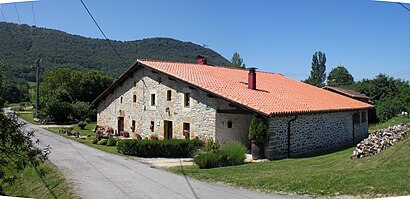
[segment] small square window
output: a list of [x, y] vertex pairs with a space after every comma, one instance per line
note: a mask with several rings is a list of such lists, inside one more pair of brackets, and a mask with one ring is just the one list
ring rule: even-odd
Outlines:
[[228, 128], [232, 128], [232, 121], [228, 121], [227, 124]]
[[167, 90], [167, 101], [171, 101], [171, 97], [172, 91], [171, 90]]
[[184, 107], [190, 107], [190, 93], [184, 93]]
[[133, 101], [135, 104], [137, 100], [137, 96], [135, 95], [133, 95]]
[[151, 106], [155, 106], [156, 102], [155, 104], [155, 94], [151, 94]]

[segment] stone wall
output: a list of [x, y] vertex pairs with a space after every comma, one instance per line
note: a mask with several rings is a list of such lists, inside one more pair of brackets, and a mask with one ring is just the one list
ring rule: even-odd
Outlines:
[[[230, 139], [238, 139], [247, 143], [249, 141], [244, 141], [247, 134], [249, 115], [244, 115], [218, 114], [217, 118], [216, 109], [232, 109], [225, 100], [217, 98], [209, 97], [204, 91], [190, 87], [186, 83], [170, 78], [166, 75], [154, 72], [145, 68], [140, 68], [129, 78], [103, 100], [99, 103], [97, 111], [97, 123], [100, 125], [110, 126], [117, 130], [118, 124], [118, 117], [124, 117], [124, 126], [126, 131], [131, 132], [132, 121], [134, 120], [136, 124], [135, 132], [139, 133], [143, 137], [148, 137], [153, 134], [157, 135], [160, 139], [164, 138], [164, 121], [172, 121], [173, 134], [172, 138], [183, 138], [183, 123], [190, 123], [190, 138], [197, 137], [201, 139], [219, 139], [223, 143]], [[190, 93], [190, 106], [185, 108], [184, 104], [184, 93]], [[151, 106], [151, 94], [155, 94], [155, 106]], [[225, 128], [228, 121], [232, 121], [234, 128]], [[167, 93], [169, 89], [171, 92], [171, 100], [167, 101]], [[154, 122], [153, 132], [151, 126], [151, 121]], [[133, 95], [136, 95], [136, 103], [134, 99]]]
[[[277, 159], [287, 157], [289, 152], [290, 157], [307, 153], [321, 151], [348, 145], [359, 142], [367, 135], [367, 111], [359, 111], [358, 113], [360, 117], [364, 116], [364, 119], [360, 118], [360, 122], [353, 125], [353, 114], [357, 112], [343, 112], [316, 114], [304, 115], [293, 116], [279, 117], [274, 117], [270, 118], [268, 124], [270, 133], [271, 133], [268, 146], [265, 148], [266, 156], [270, 159]], [[288, 147], [288, 134], [289, 122], [290, 120], [290, 147]]]
[[217, 135], [216, 133], [216, 138], [220, 143], [221, 144], [225, 144], [232, 140], [236, 140], [242, 142], [245, 146], [249, 147], [250, 146], [250, 142], [248, 138], [248, 136], [249, 126], [252, 120], [253, 115], [251, 114], [235, 114], [217, 113], [216, 118], [216, 129]]

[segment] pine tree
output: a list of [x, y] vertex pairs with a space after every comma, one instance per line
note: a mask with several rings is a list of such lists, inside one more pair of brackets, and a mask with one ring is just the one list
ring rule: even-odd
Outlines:
[[316, 52], [315, 52], [312, 58], [312, 67], [310, 75], [304, 82], [318, 87], [323, 87], [326, 79], [326, 72], [325, 74], [326, 68], [326, 55], [320, 51]]
[[234, 67], [238, 67], [238, 68], [240, 67], [245, 68], [245, 64], [243, 63], [243, 59], [241, 58], [240, 57], [239, 53], [235, 52], [233, 55], [233, 56], [231, 60], [231, 66]]

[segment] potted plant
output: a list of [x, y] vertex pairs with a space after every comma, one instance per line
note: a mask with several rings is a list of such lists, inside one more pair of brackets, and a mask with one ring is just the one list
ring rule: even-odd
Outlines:
[[122, 133], [123, 137], [129, 137], [129, 132], [127, 131], [123, 131]]
[[152, 134], [150, 137], [151, 140], [158, 140], [158, 136], [156, 134]]
[[266, 125], [263, 120], [255, 117], [253, 117], [251, 124], [250, 124], [248, 137], [251, 141], [251, 149], [252, 159], [256, 160], [258, 159], [262, 159], [264, 156], [264, 144], [267, 140], [269, 136], [268, 127], [267, 129]]
[[184, 135], [185, 139], [189, 139], [190, 137], [189, 131], [187, 130], [183, 130], [183, 137]]

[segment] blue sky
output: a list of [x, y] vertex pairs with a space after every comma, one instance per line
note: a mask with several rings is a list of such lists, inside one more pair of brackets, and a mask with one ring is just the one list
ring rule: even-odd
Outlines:
[[[310, 72], [312, 54], [319, 50], [327, 54], [327, 73], [339, 65], [344, 65], [357, 80], [364, 78], [372, 78], [381, 72], [399, 78], [410, 80], [410, 13], [396, 3], [375, 2], [370, 0], [311, 0], [221, 1], [215, 0], [205, 1], [183, 0], [168, 1], [152, 0], [148, 1], [132, 0], [84, 0], [90, 10], [106, 34], [111, 39], [126, 41], [155, 37], [169, 37], [184, 41], [190, 41], [201, 45], [205, 44], [229, 60], [235, 51], [239, 53], [247, 66], [254, 66], [260, 70], [281, 73], [291, 78], [299, 80], [306, 79]], [[70, 33], [95, 38], [103, 37], [91, 20], [79, 0], [42, 0], [34, 3], [37, 26], [61, 30]], [[34, 25], [31, 3], [16, 3], [21, 23]], [[0, 15], [0, 20], [19, 23], [14, 4], [3, 4], [2, 9], [5, 19]], [[405, 5], [410, 8], [410, 4]]]

